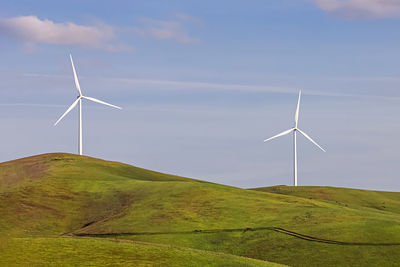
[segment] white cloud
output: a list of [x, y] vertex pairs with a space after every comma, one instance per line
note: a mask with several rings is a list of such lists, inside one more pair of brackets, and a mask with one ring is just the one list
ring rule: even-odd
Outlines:
[[0, 35], [7, 36], [22, 41], [25, 46], [31, 48], [36, 44], [68, 45], [75, 46], [79, 46], [103, 49], [114, 52], [133, 49], [130, 47], [122, 44], [116, 45], [111, 42], [115, 40], [115, 36], [113, 27], [103, 24], [95, 26], [78, 25], [72, 22], [56, 23], [47, 19], [42, 20], [35, 16], [22, 16], [11, 18], [0, 20]]
[[4, 19], [0, 19], [0, 37], [7, 37], [22, 43], [24, 50], [28, 52], [33, 52], [37, 50], [37, 44], [43, 44], [54, 45], [77, 46], [91, 48], [102, 49], [110, 52], [131, 51], [134, 47], [118, 42], [118, 35], [128, 32], [158, 40], [170, 40], [185, 44], [191, 44], [200, 41], [189, 36], [183, 24], [189, 23], [202, 25], [200, 20], [194, 17], [184, 14], [177, 14], [170, 20], [159, 20], [148, 18], [142, 18], [140, 21], [142, 25], [125, 28], [113, 27], [103, 23], [98, 23], [94, 25], [81, 25], [71, 22], [55, 22], [48, 19], [41, 19], [36, 16], [22, 16]]
[[400, 17], [400, 0], [310, 0], [315, 3], [318, 7], [327, 12], [332, 13], [348, 18], [352, 19], [379, 18], [393, 18]]
[[[158, 40], [172, 40], [181, 43], [186, 44], [190, 44], [199, 42], [199, 40], [194, 38], [190, 37], [187, 33], [182, 22], [177, 20], [158, 20], [147, 18], [142, 18], [141, 21], [143, 25], [142, 27], [134, 27], [133, 29], [136, 33]], [[186, 16], [186, 14], [184, 19], [182, 17], [184, 15], [180, 14], [177, 18], [182, 20], [194, 19], [193, 17]]]

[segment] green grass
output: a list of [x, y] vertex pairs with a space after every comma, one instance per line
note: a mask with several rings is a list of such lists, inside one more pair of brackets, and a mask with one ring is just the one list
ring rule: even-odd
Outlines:
[[197, 266], [201, 267], [206, 266], [250, 266], [248, 267], [257, 266], [283, 266], [281, 265], [258, 260], [220, 253], [216, 253], [179, 247], [161, 245], [146, 243], [139, 243], [111, 240], [64, 238], [19, 238], [8, 240], [0, 246], [0, 265], [5, 266], [120, 266]]
[[257, 188], [253, 190], [279, 194], [296, 196], [309, 199], [314, 199], [348, 207], [360, 209], [365, 208], [400, 214], [400, 193], [396, 192], [373, 191], [365, 190], [342, 188], [327, 187], [307, 186], [301, 186], [296, 188], [288, 186], [272, 186], [274, 187]]
[[[169, 245], [235, 255], [296, 266], [386, 266], [400, 262], [400, 245], [386, 246], [346, 246], [311, 242], [269, 230], [253, 230], [257, 228], [279, 227], [306, 235], [345, 242], [374, 243], [400, 243], [400, 193], [396, 193], [325, 187], [287, 187], [283, 186], [248, 190], [149, 171], [124, 164], [68, 154], [46, 154], [0, 164], [0, 235], [9, 239], [43, 243], [34, 246], [51, 246], [50, 242], [63, 242], [70, 239], [56, 237], [65, 234], [109, 234], [118, 239]], [[81, 240], [71, 239], [70, 246], [80, 247]], [[225, 229], [245, 229], [252, 227], [253, 231], [228, 231]], [[177, 261], [177, 266], [186, 266], [182, 257], [183, 261]], [[216, 230], [208, 233], [200, 232], [195, 230]], [[99, 258], [107, 252], [98, 252]], [[122, 243], [128, 246], [134, 243]]]

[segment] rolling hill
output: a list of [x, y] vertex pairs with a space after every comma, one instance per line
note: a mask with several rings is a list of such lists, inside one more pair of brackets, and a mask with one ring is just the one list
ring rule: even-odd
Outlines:
[[31, 259], [31, 265], [41, 265], [53, 261], [72, 265], [78, 260], [84, 265], [104, 264], [174, 266], [273, 266], [277, 263], [293, 266], [389, 266], [400, 262], [400, 193], [383, 192], [327, 187], [288, 187], [282, 186], [253, 189], [243, 189], [155, 172], [120, 163], [69, 154], [43, 154], [0, 164], [0, 265], [22, 262]]

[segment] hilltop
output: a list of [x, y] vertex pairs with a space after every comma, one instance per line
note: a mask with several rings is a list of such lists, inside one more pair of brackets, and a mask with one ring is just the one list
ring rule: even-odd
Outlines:
[[[294, 266], [323, 266], [392, 265], [400, 260], [398, 253], [400, 246], [400, 193], [396, 193], [326, 187], [273, 187], [248, 190], [150, 171], [125, 164], [70, 154], [44, 154], [0, 164], [0, 234], [11, 246], [0, 246], [0, 263], [25, 262], [32, 255], [33, 264], [42, 264], [53, 259], [68, 260], [73, 255], [87, 265], [95, 264], [97, 260], [113, 263], [163, 265], [175, 263], [179, 266], [227, 265], [232, 266], [273, 266], [272, 262]], [[16, 251], [25, 249], [24, 257]], [[62, 253], [54, 247], [66, 248]], [[97, 251], [96, 247], [106, 248]]]

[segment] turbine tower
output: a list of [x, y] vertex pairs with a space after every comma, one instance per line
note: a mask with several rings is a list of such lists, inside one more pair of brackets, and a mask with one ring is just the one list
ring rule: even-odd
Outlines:
[[82, 99], [84, 99], [99, 103], [105, 105], [113, 107], [118, 109], [122, 109], [122, 108], [105, 102], [92, 97], [88, 97], [83, 95], [82, 94], [78, 79], [76, 72], [71, 54], [70, 53], [70, 58], [72, 66], [75, 84], [77, 90], [79, 94], [76, 99], [73, 103], [66, 111], [57, 121], [54, 125], [55, 126], [79, 103], [79, 114], [78, 135], [78, 149], [79, 155], [82, 155]]
[[297, 186], [297, 136], [297, 132], [301, 133], [301, 134], [314, 144], [320, 149], [324, 152], [327, 152], [310, 137], [304, 132], [299, 129], [298, 126], [299, 109], [300, 105], [301, 93], [301, 89], [299, 92], [297, 107], [295, 115], [294, 126], [294, 127], [290, 129], [285, 131], [263, 141], [265, 142], [269, 141], [278, 137], [286, 135], [293, 132], [293, 141], [294, 163], [293, 161], [294, 167], [294, 171], [293, 169], [294, 175], [294, 186]]

